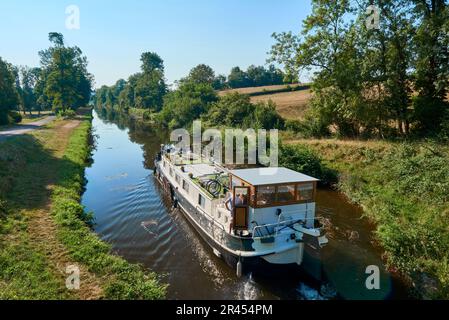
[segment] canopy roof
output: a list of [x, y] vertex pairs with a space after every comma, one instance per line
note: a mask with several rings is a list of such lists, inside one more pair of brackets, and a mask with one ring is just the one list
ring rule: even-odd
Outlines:
[[234, 176], [254, 186], [264, 185], [285, 184], [294, 183], [313, 182], [320, 181], [317, 179], [292, 170], [285, 168], [271, 167], [269, 168], [243, 169], [241, 170], [232, 170], [231, 173]]

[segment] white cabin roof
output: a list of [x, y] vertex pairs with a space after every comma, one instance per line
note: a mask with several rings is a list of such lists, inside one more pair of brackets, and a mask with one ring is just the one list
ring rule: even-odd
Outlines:
[[232, 175], [237, 177], [254, 186], [295, 183], [310, 182], [315, 182], [320, 180], [292, 170], [286, 168], [274, 167], [269, 167], [267, 168], [244, 169], [240, 170], [232, 170], [231, 173]]
[[207, 164], [194, 164], [192, 165], [185, 165], [184, 168], [184, 172], [188, 174], [191, 173], [194, 175], [192, 176], [196, 178], [208, 175], [217, 174], [218, 170], [214, 166]]

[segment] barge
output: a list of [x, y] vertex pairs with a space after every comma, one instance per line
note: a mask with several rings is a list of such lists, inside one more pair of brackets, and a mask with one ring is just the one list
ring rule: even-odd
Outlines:
[[252, 271], [280, 266], [300, 267], [317, 281], [321, 279], [320, 249], [328, 243], [322, 226], [316, 216], [316, 207], [315, 198], [318, 179], [284, 168], [277, 167], [230, 170], [212, 161], [205, 161], [202, 157], [189, 153], [184, 153], [172, 146], [163, 146], [155, 161], [154, 174], [170, 197], [174, 206], [180, 209], [191, 224], [212, 249], [215, 255], [225, 260], [227, 264], [236, 269], [237, 275]]

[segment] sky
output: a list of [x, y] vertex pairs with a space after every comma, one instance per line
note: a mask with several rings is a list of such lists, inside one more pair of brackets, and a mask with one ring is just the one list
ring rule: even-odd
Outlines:
[[[140, 56], [142, 52], [150, 51], [158, 53], [165, 62], [166, 78], [170, 84], [187, 75], [190, 69], [201, 63], [209, 64], [218, 74], [229, 74], [232, 67], [239, 66], [246, 69], [250, 64], [265, 65], [268, 53], [274, 41], [271, 37], [272, 32], [292, 31], [297, 32], [301, 29], [302, 21], [311, 11], [310, 1], [306, 0], [119, 0], [33, 0], [0, 0], [0, 57], [14, 65], [39, 66], [38, 51], [49, 47], [48, 32], [62, 32], [68, 45], [78, 45], [89, 60], [89, 70], [95, 77], [95, 86], [111, 85], [121, 78], [126, 79], [140, 69]], [[70, 16], [66, 12], [66, 7], [76, 5], [79, 9], [79, 29], [67, 29], [66, 22]]]

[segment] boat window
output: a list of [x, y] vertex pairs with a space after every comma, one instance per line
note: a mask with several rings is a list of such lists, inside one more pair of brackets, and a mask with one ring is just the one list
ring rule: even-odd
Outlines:
[[198, 204], [199, 204], [201, 208], [205, 209], [206, 201], [205, 197], [204, 196], [200, 194], [199, 197]]
[[276, 202], [276, 187], [274, 186], [259, 186], [261, 187], [257, 187], [257, 205], [260, 206], [266, 206], [272, 204]]
[[314, 185], [313, 183], [310, 183], [306, 184], [301, 184], [297, 186], [297, 200], [300, 201], [309, 201], [313, 200], [314, 192]]
[[248, 206], [249, 202], [249, 188], [245, 187], [236, 187], [235, 190], [235, 196], [234, 203], [235, 201], [235, 206]]
[[295, 201], [295, 185], [280, 185], [282, 186], [278, 186], [277, 195], [277, 202], [282, 203], [291, 202]]
[[173, 178], [174, 173], [172, 168], [170, 168], [169, 172], [170, 176], [172, 176]]
[[167, 168], [167, 162], [165, 161], [163, 161], [163, 164], [164, 168]]
[[183, 181], [183, 188], [188, 194], [189, 192], [189, 185], [184, 179]]
[[181, 182], [179, 175], [176, 175], [175, 180], [178, 184], [180, 184], [180, 180]]

